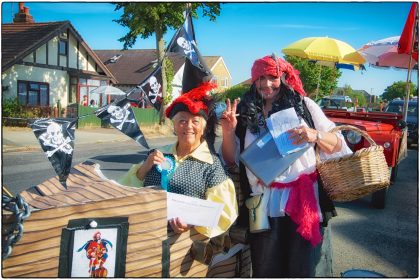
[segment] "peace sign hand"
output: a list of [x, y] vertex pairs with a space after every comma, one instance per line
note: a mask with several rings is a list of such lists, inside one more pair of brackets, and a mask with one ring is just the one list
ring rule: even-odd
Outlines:
[[237, 105], [239, 101], [239, 99], [235, 99], [231, 105], [230, 99], [226, 99], [226, 109], [223, 113], [220, 121], [222, 128], [223, 133], [231, 133], [235, 130], [237, 123], [236, 115]]

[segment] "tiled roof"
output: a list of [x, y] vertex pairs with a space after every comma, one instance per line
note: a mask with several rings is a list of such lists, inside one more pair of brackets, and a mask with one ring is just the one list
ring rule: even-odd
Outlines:
[[63, 21], [59, 22], [32, 23], [20, 24], [2, 24], [2, 32], [1, 30], [2, 37], [1, 41], [2, 51], [2, 71], [7, 70], [3, 68], [11, 67], [17, 59], [21, 59], [30, 53], [34, 48], [34, 46], [39, 46], [53, 33], [58, 32], [70, 21]]
[[[146, 79], [148, 75], [154, 71], [153, 64], [157, 59], [156, 50], [152, 49], [136, 49], [134, 50], [96, 50], [94, 51], [100, 59], [113, 74], [118, 81], [118, 84], [131, 85], [136, 85]], [[177, 72], [184, 62], [184, 58], [180, 56], [171, 55], [170, 58], [174, 66], [174, 72]], [[118, 55], [122, 56], [114, 62], [111, 62], [111, 58]]]
[[246, 80], [236, 85], [252, 85], [252, 79], [250, 78]]
[[[153, 63], [157, 61], [156, 49], [131, 49], [129, 50], [96, 50], [94, 51], [105, 65], [109, 68], [118, 81], [118, 84], [125, 85], [136, 85], [144, 81], [153, 70]], [[184, 63], [184, 57], [176, 54], [170, 54], [169, 57], [173, 64], [174, 68], [174, 75]], [[207, 57], [203, 57], [210, 70], [218, 60], [220, 56], [211, 56]], [[120, 54], [122, 56], [114, 61], [116, 62], [111, 62], [111, 58]]]
[[221, 57], [219, 56], [203, 56], [204, 59], [209, 69], [212, 69], [213, 67], [219, 59]]
[[45, 44], [54, 37], [69, 29], [72, 33], [95, 61], [98, 65], [112, 81], [116, 82], [115, 78], [109, 70], [103, 65], [101, 61], [90, 48], [70, 22], [71, 21], [61, 21], [57, 22], [30, 23], [8, 24], [2, 24], [1, 32], [2, 36], [1, 40], [2, 54], [2, 72], [19, 62], [33, 51]]

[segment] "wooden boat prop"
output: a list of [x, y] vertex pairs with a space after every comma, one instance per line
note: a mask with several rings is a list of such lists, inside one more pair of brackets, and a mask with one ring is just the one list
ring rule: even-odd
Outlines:
[[[206, 241], [207, 238], [194, 230], [180, 234], [176, 234], [167, 230], [166, 192], [157, 187], [140, 189], [123, 186], [105, 177], [97, 164], [86, 162], [73, 167], [67, 181], [67, 190], [62, 186], [56, 176], [19, 194], [29, 206], [31, 213], [23, 222], [23, 234], [19, 241], [15, 243], [9, 255], [2, 258], [2, 276], [7, 277], [250, 277], [251, 263], [249, 246], [243, 243], [245, 232], [232, 226], [230, 235], [232, 242], [228, 250], [213, 257], [210, 265], [194, 260], [191, 255], [191, 246], [195, 240]], [[3, 223], [2, 240], [7, 240], [7, 228], [13, 227], [17, 217], [11, 212], [2, 210]]]

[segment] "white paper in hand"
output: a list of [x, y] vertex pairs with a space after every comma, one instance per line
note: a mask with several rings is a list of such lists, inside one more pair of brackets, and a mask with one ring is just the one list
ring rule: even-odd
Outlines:
[[213, 228], [218, 224], [224, 206], [223, 204], [178, 194], [169, 192], [167, 192], [167, 220], [178, 217], [185, 223], [196, 226], [201, 226]]
[[297, 151], [308, 146], [308, 142], [300, 145], [294, 145], [289, 137], [289, 133], [287, 131], [300, 125], [300, 121], [298, 117], [294, 108], [284, 109], [273, 114], [266, 120], [267, 126], [272, 136], [281, 155], [283, 156]]

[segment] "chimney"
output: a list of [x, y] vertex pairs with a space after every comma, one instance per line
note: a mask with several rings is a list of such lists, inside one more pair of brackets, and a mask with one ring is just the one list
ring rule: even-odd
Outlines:
[[13, 21], [15, 24], [34, 23], [33, 17], [29, 14], [29, 9], [28, 7], [24, 7], [24, 2], [19, 2], [19, 9], [18, 13], [16, 13], [14, 18]]

